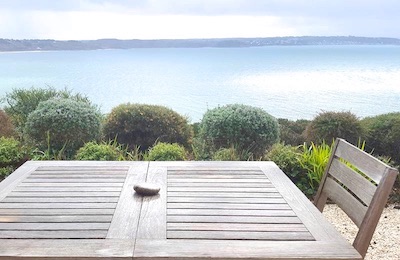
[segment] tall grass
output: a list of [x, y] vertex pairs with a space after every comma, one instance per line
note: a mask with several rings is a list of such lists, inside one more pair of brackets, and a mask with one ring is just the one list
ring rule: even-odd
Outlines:
[[305, 143], [302, 146], [302, 152], [299, 161], [300, 165], [307, 171], [307, 175], [309, 179], [310, 186], [314, 189], [318, 186], [321, 180], [326, 168], [331, 152], [333, 146], [333, 142], [331, 145], [326, 144], [324, 140], [319, 146], [312, 142], [310, 146]]

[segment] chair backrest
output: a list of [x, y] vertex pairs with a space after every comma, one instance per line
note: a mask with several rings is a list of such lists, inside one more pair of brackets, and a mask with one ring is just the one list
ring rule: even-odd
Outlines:
[[314, 203], [318, 209], [322, 212], [328, 197], [334, 202], [349, 216], [359, 229], [356, 237], [353, 243], [354, 248], [364, 257], [367, 251], [374, 232], [393, 186], [399, 171], [387, 165], [369, 154], [354, 146], [342, 139], [338, 138], [334, 144], [329, 162], [319, 187]]

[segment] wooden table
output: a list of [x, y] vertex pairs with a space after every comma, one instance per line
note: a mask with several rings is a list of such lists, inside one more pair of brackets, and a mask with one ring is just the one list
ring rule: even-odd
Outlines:
[[[42, 258], [77, 259], [207, 259], [211, 258], [228, 259], [362, 259], [356, 250], [324, 219], [322, 215], [273, 162], [122, 162], [38, 161], [26, 163], [0, 184], [0, 259], [38, 259]], [[160, 194], [152, 197], [142, 197], [133, 192], [133, 184], [144, 181], [161, 184]]]

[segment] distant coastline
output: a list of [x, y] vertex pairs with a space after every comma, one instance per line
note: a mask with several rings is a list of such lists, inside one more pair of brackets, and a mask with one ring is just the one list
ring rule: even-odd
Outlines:
[[0, 52], [42, 51], [73, 50], [87, 50], [110, 49], [158, 48], [202, 48], [206, 47], [223, 48], [253, 47], [272, 46], [294, 46], [317, 45], [400, 45], [400, 39], [395, 38], [377, 37], [336, 36], [303, 36], [299, 37], [291, 36], [289, 37], [248, 38], [232, 38], [210, 39], [174, 39], [142, 40], [137, 39], [129, 40], [109, 39], [89, 40], [70, 40], [66, 41], [52, 40], [25, 39], [21, 40], [9, 39], [0, 39]]

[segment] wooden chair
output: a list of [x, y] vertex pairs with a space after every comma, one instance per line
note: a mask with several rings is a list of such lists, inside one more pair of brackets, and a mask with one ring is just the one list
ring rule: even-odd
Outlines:
[[359, 229], [356, 237], [353, 243], [354, 247], [364, 258], [376, 227], [399, 171], [385, 164], [379, 160], [342, 139], [338, 138], [335, 143], [325, 172], [320, 184], [314, 203], [318, 209], [322, 212], [328, 197], [334, 202], [349, 216]]

